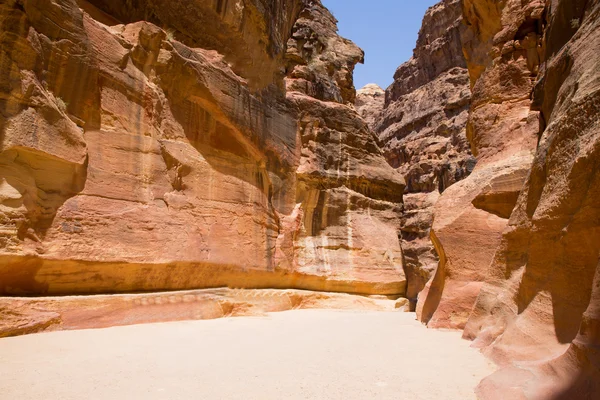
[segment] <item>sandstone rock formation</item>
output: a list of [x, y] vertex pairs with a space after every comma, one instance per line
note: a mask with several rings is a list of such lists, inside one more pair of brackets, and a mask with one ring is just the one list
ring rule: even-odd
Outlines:
[[0, 338], [40, 332], [81, 329], [99, 328], [124, 325], [189, 320], [202, 320], [228, 317], [247, 316], [262, 316], [270, 312], [277, 312], [298, 309], [324, 309], [394, 311], [398, 306], [394, 300], [376, 298], [342, 293], [315, 292], [289, 289], [284, 290], [262, 289], [235, 289], [222, 288], [185, 291], [134, 294], [40, 297], [0, 297]]
[[355, 106], [359, 114], [371, 128], [374, 128], [376, 123], [381, 116], [385, 102], [385, 92], [378, 84], [368, 84], [356, 92]]
[[284, 230], [279, 234], [276, 261], [282, 269], [335, 277], [339, 282], [337, 290], [362, 293], [405, 294], [406, 283], [402, 265], [402, 255], [397, 236], [397, 226], [402, 209], [403, 178], [387, 164], [368, 127], [351, 106], [355, 97], [352, 74], [354, 65], [363, 59], [363, 52], [356, 45], [336, 35], [335, 19], [319, 2], [311, 2], [300, 15], [288, 44], [286, 89], [288, 102], [297, 110], [295, 117], [299, 124], [299, 134], [302, 148], [298, 167], [290, 180], [296, 183], [295, 190], [279, 198], [296, 207], [292, 210], [287, 207], [281, 211]]
[[0, 5], [0, 296], [0, 336], [133, 323], [243, 315], [302, 307], [399, 309], [416, 307], [418, 318], [430, 327], [459, 329], [502, 368], [477, 387], [481, 399], [597, 399], [600, 395], [600, 14], [600, 0], [444, 0], [427, 11], [413, 58], [397, 70], [394, 83], [385, 91], [371, 84], [355, 94], [352, 76], [354, 65], [363, 59], [362, 49], [337, 35], [336, 20], [318, 0], [257, 0], [168, 2], [164, 0], [5, 0]]
[[406, 285], [397, 235], [404, 183], [402, 176], [388, 166], [365, 122], [346, 104], [354, 101], [352, 69], [362, 58], [362, 50], [336, 34], [336, 19], [317, 1], [289, 0], [266, 2], [260, 0], [168, 2], [161, 1], [61, 0], [11, 0], [1, 3], [0, 104], [0, 294], [82, 294], [191, 289], [213, 287], [288, 288], [403, 295]]
[[418, 313], [420, 319], [432, 327], [464, 328], [487, 273], [487, 268], [493, 257], [532, 162], [539, 128], [538, 112], [531, 110], [530, 96], [539, 64], [538, 48], [544, 5], [536, 1], [514, 2], [504, 5], [493, 5], [489, 2], [464, 1], [465, 26], [461, 33], [472, 89], [471, 107], [467, 127], [467, 135], [478, 164], [469, 177], [446, 190], [435, 205], [433, 226], [431, 234], [440, 258], [439, 266], [434, 277], [419, 299]]
[[[600, 395], [600, 361], [598, 354], [598, 285], [597, 268], [600, 255], [599, 223], [593, 198], [597, 198], [597, 145], [600, 119], [598, 95], [600, 2], [569, 2], [464, 0], [444, 1], [427, 11], [414, 58], [399, 68], [381, 109], [373, 87], [360, 91], [355, 106], [376, 131], [389, 163], [404, 173], [407, 182], [401, 231], [408, 283], [407, 294], [409, 298], [423, 286], [415, 286], [414, 270], [435, 270], [435, 253], [425, 253], [429, 228], [440, 260], [436, 273], [419, 297], [418, 317], [430, 327], [457, 328], [503, 368], [482, 382], [477, 392], [483, 399], [592, 399]], [[434, 191], [435, 184], [444, 185], [432, 156], [431, 143], [438, 130], [448, 129], [435, 110], [447, 104], [449, 95], [457, 94], [462, 106], [452, 128], [456, 135], [465, 124], [465, 110], [469, 109], [466, 137], [478, 162], [470, 177]], [[471, 96], [463, 95], [456, 80], [460, 79], [465, 91], [470, 80]], [[462, 47], [467, 62], [459, 55]]]
[[500, 3], [483, 0], [465, 0], [463, 6], [466, 25], [461, 34], [472, 86], [472, 100], [467, 132], [478, 165], [469, 177], [446, 190], [435, 205], [432, 235], [440, 256], [439, 268], [420, 298], [419, 317], [431, 327], [465, 328], [464, 334], [503, 368], [479, 384], [478, 394], [481, 399], [596, 399], [600, 393], [598, 270], [600, 239], [597, 200], [600, 187], [598, 183], [600, 100], [599, 95], [600, 1], [511, 1]]
[[472, 339], [491, 357], [506, 368], [483, 381], [478, 390], [484, 398], [515, 398], [594, 399], [600, 395], [600, 297], [599, 265], [600, 255], [600, 210], [598, 200], [600, 192], [600, 84], [600, 58], [600, 1], [556, 1], [547, 8], [540, 54], [542, 62], [533, 93], [533, 108], [541, 113], [541, 134], [532, 168], [490, 267], [487, 279], [465, 330], [465, 336]]
[[441, 193], [449, 187], [469, 175], [475, 165], [466, 136], [466, 124], [470, 100], [469, 80], [460, 37], [460, 29], [462, 25], [462, 9], [460, 0], [446, 0], [430, 8], [425, 15], [413, 57], [397, 69], [393, 84], [385, 91], [385, 101], [374, 88], [368, 87], [359, 91], [356, 104], [357, 108], [376, 133], [389, 163], [405, 176], [407, 184], [404, 197], [405, 209], [401, 223], [401, 234], [405, 270], [408, 280], [407, 296], [411, 301], [414, 309], [418, 295], [437, 267], [438, 258], [429, 234], [433, 219], [433, 207]]
[[187, 1], [153, 0], [131, 0], [124, 2], [120, 0], [76, 0], [79, 6], [95, 20], [106, 25], [125, 24], [146, 21], [165, 29], [169, 39], [176, 39], [192, 47], [218, 51], [230, 65], [236, 74], [246, 79], [246, 83], [252, 88], [263, 88], [271, 84], [280, 82], [284, 75], [282, 67], [286, 53], [286, 46], [290, 31], [307, 2], [303, 0], [194, 0]]

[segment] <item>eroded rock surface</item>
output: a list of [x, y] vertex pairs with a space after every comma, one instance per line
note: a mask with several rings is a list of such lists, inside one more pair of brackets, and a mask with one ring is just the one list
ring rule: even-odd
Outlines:
[[137, 324], [189, 320], [199, 320], [243, 316], [263, 316], [267, 313], [299, 309], [329, 309], [352, 310], [393, 311], [397, 308], [395, 300], [362, 296], [343, 293], [316, 292], [288, 289], [284, 290], [264, 289], [235, 289], [222, 288], [185, 291], [108, 295], [44, 297], [26, 298], [22, 297], [0, 298], [0, 338], [39, 332], [99, 328]]
[[[0, 297], [0, 336], [167, 320], [212, 318], [302, 307], [400, 309], [417, 305], [417, 317], [431, 327], [459, 329], [502, 368], [477, 387], [481, 399], [597, 399], [600, 392], [600, 207], [600, 58], [600, 0], [445, 0], [428, 10], [413, 58], [397, 70], [394, 84], [385, 91], [372, 85], [355, 94], [351, 72], [364, 55], [353, 43], [337, 36], [336, 19], [316, 0], [221, 0], [183, 2], [90, 0], [6, 0], [0, 6], [0, 294], [48, 297]], [[377, 299], [323, 291], [385, 295]]]
[[599, 216], [597, 202], [599, 187], [598, 182], [600, 101], [599, 96], [600, 1], [510, 1], [501, 3], [483, 0], [465, 0], [463, 13], [467, 24], [461, 34], [472, 86], [472, 99], [467, 131], [470, 144], [478, 162], [472, 174], [445, 191], [435, 205], [432, 235], [440, 257], [439, 267], [419, 299], [418, 316], [431, 327], [458, 328], [502, 368], [479, 385], [478, 396], [483, 399], [596, 399], [600, 393], [600, 360], [598, 356], [598, 262], [600, 254]]
[[431, 327], [464, 328], [486, 276], [487, 271], [530, 168], [537, 142], [539, 127], [539, 113], [531, 109], [531, 94], [539, 65], [539, 55], [544, 4], [536, 1], [498, 3], [486, 1], [465, 1], [463, 5], [465, 24], [460, 32], [472, 86], [472, 92], [467, 134], [477, 165], [469, 177], [446, 190], [435, 205], [432, 237], [441, 260], [436, 273], [419, 299], [418, 316]]
[[413, 57], [396, 71], [393, 84], [386, 90], [384, 98], [374, 87], [366, 87], [358, 91], [356, 107], [376, 133], [388, 162], [404, 176], [407, 183], [404, 196], [405, 210], [401, 223], [401, 237], [408, 283], [407, 296], [415, 307], [418, 295], [437, 267], [438, 258], [430, 237], [430, 229], [433, 222], [433, 207], [441, 193], [470, 174], [475, 165], [466, 136], [466, 125], [471, 95], [466, 64], [462, 51], [460, 32], [462, 25], [462, 9], [460, 0], [443, 1], [429, 9], [424, 18]]
[[385, 92], [378, 84], [368, 84], [356, 92], [355, 106], [358, 112], [368, 125], [373, 129], [375, 129], [375, 125], [381, 116], [385, 102]]
[[530, 173], [491, 264], [487, 278], [465, 330], [465, 336], [472, 339], [490, 357], [506, 367], [482, 382], [478, 389], [483, 398], [570, 399], [594, 399], [600, 395], [600, 359], [599, 300], [600, 212], [598, 197], [600, 190], [600, 60], [597, 55], [600, 48], [600, 1], [558, 1], [548, 7], [541, 52], [542, 62], [534, 90], [532, 108], [540, 112], [543, 129]]
[[406, 284], [397, 232], [402, 206], [403, 178], [387, 164], [366, 124], [348, 104], [354, 101], [352, 69], [362, 58], [362, 50], [336, 34], [336, 19], [317, 1], [285, 0], [273, 2], [254, 0], [165, 3], [161, 1], [142, 2], [9, 0], [0, 5], [1, 24], [0, 103], [0, 294], [79, 294], [190, 289], [222, 286], [256, 288], [298, 288], [359, 293], [404, 294]]

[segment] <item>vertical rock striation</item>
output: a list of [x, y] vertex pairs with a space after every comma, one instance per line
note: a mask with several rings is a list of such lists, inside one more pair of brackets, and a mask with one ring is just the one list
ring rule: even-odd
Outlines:
[[186, 1], [8, 0], [0, 4], [0, 291], [4, 295], [56, 295], [192, 289], [224, 286], [254, 288], [297, 288], [375, 294], [404, 295], [406, 284], [397, 232], [402, 207], [403, 178], [388, 165], [370, 130], [350, 105], [355, 97], [351, 71], [364, 54], [353, 43], [338, 37], [335, 18], [317, 1], [289, 0]]
[[[409, 297], [420, 320], [432, 327], [464, 329], [464, 335], [502, 367], [477, 388], [481, 399], [596, 399], [600, 391], [600, 63], [600, 0], [444, 0], [427, 11], [412, 60], [399, 67], [387, 91], [371, 84], [355, 94], [352, 73], [364, 52], [337, 34], [336, 20], [318, 0], [222, 0], [174, 2], [165, 0], [5, 0], [0, 6], [0, 295], [0, 336], [28, 333], [58, 327], [88, 327], [164, 319], [207, 318], [315, 304], [377, 306], [377, 300], [296, 292], [250, 291], [228, 289], [112, 296], [98, 294], [212, 288], [293, 288]], [[86, 293], [85, 297], [14, 298], [10, 296], [55, 296]]]
[[600, 392], [598, 269], [600, 243], [598, 195], [600, 189], [598, 174], [600, 130], [599, 89], [600, 1], [511, 1], [463, 0], [464, 25], [461, 37], [472, 89], [467, 135], [477, 164], [471, 175], [444, 191], [434, 206], [434, 221], [431, 233], [440, 258], [439, 267], [419, 299], [418, 316], [431, 327], [464, 328], [464, 335], [502, 367], [478, 386], [478, 395], [483, 399], [596, 399]]
[[298, 135], [301, 145], [300, 160], [294, 176], [294, 198], [287, 202], [295, 205], [293, 209], [282, 213], [282, 230], [279, 234], [277, 264], [283, 269], [318, 275], [324, 274], [342, 282], [344, 291], [364, 293], [404, 294], [406, 288], [401, 249], [397, 237], [397, 227], [402, 210], [403, 178], [387, 164], [369, 128], [352, 107], [355, 97], [352, 74], [355, 64], [363, 59], [363, 52], [355, 44], [338, 36], [335, 18], [319, 2], [311, 2], [303, 11], [293, 28], [291, 37], [288, 43], [286, 88], [288, 101], [296, 111], [295, 118], [298, 122]]

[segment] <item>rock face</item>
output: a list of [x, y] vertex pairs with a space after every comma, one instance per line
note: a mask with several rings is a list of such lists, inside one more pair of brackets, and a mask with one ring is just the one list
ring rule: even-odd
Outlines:
[[533, 93], [532, 108], [539, 111], [541, 118], [541, 134], [532, 167], [491, 264], [487, 278], [465, 330], [465, 336], [472, 339], [491, 357], [506, 367], [482, 382], [478, 390], [484, 398], [516, 398], [595, 399], [600, 395], [600, 263], [600, 206], [598, 200], [600, 188], [600, 60], [597, 55], [600, 48], [600, 1], [555, 1], [548, 7], [540, 53], [542, 62]]
[[263, 316], [267, 313], [299, 309], [334, 309], [392, 311], [398, 307], [397, 301], [343, 293], [316, 292], [288, 289], [284, 290], [264, 289], [237, 289], [219, 288], [186, 291], [107, 295], [41, 297], [0, 297], [0, 338], [46, 331], [52, 331], [101, 328], [124, 325], [190, 320], [200, 320], [241, 316]]
[[287, 41], [286, 66], [287, 73], [286, 86], [288, 92], [300, 92], [323, 101], [331, 101], [341, 103], [353, 103], [356, 95], [353, 80], [353, 73], [355, 64], [364, 61], [364, 52], [350, 41], [337, 35], [337, 21], [329, 11], [318, 2], [309, 2], [303, 10], [293, 27], [291, 38]]
[[[413, 58], [397, 70], [394, 83], [385, 91], [371, 84], [355, 95], [351, 73], [364, 54], [351, 42], [337, 36], [336, 19], [316, 0], [251, 0], [167, 2], [163, 0], [5, 0], [0, 5], [0, 296], [0, 332], [0, 336], [141, 322], [207, 318], [313, 306], [389, 309], [416, 305], [418, 318], [432, 327], [464, 329], [464, 336], [502, 367], [477, 387], [481, 399], [598, 399], [600, 391], [600, 0], [445, 0], [428, 10]], [[396, 300], [289, 290], [303, 289], [409, 297]]]
[[406, 285], [397, 233], [402, 207], [403, 177], [388, 165], [367, 125], [347, 103], [355, 101], [351, 70], [362, 58], [362, 50], [336, 34], [336, 21], [318, 1], [284, 0], [193, 1], [189, 2], [85, 0], [11, 0], [1, 3], [0, 108], [0, 294], [83, 294], [190, 289], [225, 286], [252, 288], [288, 288], [403, 295]]
[[465, 328], [463, 333], [503, 368], [479, 384], [478, 396], [483, 399], [596, 399], [600, 393], [599, 274], [600, 242], [598, 196], [600, 189], [598, 166], [600, 159], [600, 58], [600, 1], [512, 1], [464, 0], [463, 9], [466, 24], [461, 35], [472, 87], [472, 97], [466, 133], [478, 163], [470, 176], [447, 189], [435, 204], [432, 236], [440, 257], [439, 267], [419, 299], [418, 316], [431, 327]]
[[[483, 399], [594, 399], [600, 395], [599, 316], [600, 214], [597, 208], [600, 117], [599, 79], [600, 1], [508, 1], [466, 0], [441, 2], [427, 12], [413, 59], [399, 68], [383, 105], [374, 86], [360, 91], [355, 105], [379, 136], [380, 143], [390, 164], [404, 174], [407, 182], [401, 230], [408, 286], [406, 296], [411, 297], [423, 287], [415, 272], [426, 278], [436, 266], [435, 252], [427, 251], [429, 230], [440, 260], [437, 270], [419, 297], [417, 316], [430, 327], [464, 329], [464, 334], [503, 368], [479, 384], [478, 395]], [[477, 164], [468, 178], [469, 169], [446, 184], [438, 165], [448, 162], [457, 169], [468, 163], [467, 140]], [[451, 147], [442, 142], [443, 152], [436, 151], [440, 131], [452, 133]], [[455, 110], [454, 119], [448, 119], [448, 110]]]
[[408, 283], [407, 296], [411, 301], [414, 309], [418, 295], [437, 267], [438, 258], [429, 234], [433, 219], [433, 208], [439, 196], [450, 186], [468, 176], [474, 168], [475, 160], [471, 155], [466, 135], [466, 125], [470, 101], [469, 79], [461, 44], [460, 31], [462, 24], [461, 0], [443, 1], [429, 9], [424, 18], [413, 57], [396, 71], [393, 84], [386, 90], [384, 100], [375, 87], [367, 87], [359, 91], [356, 104], [359, 111], [377, 134], [387, 160], [398, 171], [403, 174], [407, 183], [404, 199], [405, 211], [401, 223], [401, 237]]
[[385, 92], [381, 87], [376, 84], [368, 84], [356, 92], [355, 106], [359, 114], [371, 128], [375, 129], [375, 125], [381, 116], [385, 102]]
[[512, 2], [503, 6], [484, 1], [465, 1], [463, 5], [466, 25], [461, 31], [461, 35], [472, 85], [472, 94], [467, 133], [477, 165], [469, 177], [446, 190], [435, 205], [433, 226], [431, 234], [440, 258], [439, 266], [434, 277], [419, 299], [418, 317], [432, 327], [464, 328], [487, 274], [488, 268], [530, 168], [538, 138], [539, 120], [538, 112], [531, 110], [530, 96], [539, 66], [538, 46], [540, 38], [544, 5], [536, 1]]
[[307, 2], [302, 0], [192, 0], [183, 2], [166, 0], [129, 0], [125, 2], [118, 0], [76, 0], [79, 6], [94, 19], [106, 25], [124, 24], [146, 21], [164, 28], [170, 40], [174, 38], [190, 47], [217, 51], [224, 57], [236, 74], [246, 79], [246, 83], [252, 88], [263, 88], [273, 83], [280, 83], [284, 75], [283, 65], [286, 53], [286, 46], [290, 31]]

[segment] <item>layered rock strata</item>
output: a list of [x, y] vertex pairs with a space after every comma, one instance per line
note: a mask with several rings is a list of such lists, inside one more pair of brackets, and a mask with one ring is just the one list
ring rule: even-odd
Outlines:
[[374, 129], [376, 122], [380, 119], [385, 103], [385, 92], [378, 84], [368, 84], [357, 91], [355, 101], [355, 108], [359, 114], [372, 129]]
[[[545, 11], [543, 38], [539, 49], [542, 62], [534, 87], [532, 108], [540, 113], [540, 137], [532, 167], [488, 271], [487, 278], [465, 329], [465, 335], [504, 368], [482, 382], [478, 389], [482, 398], [571, 399], [594, 399], [600, 397], [600, 269], [600, 206], [597, 199], [600, 194], [600, 61], [600, 1], [557, 1], [549, 5]], [[512, 48], [519, 51], [516, 41]]]
[[463, 9], [466, 24], [461, 34], [472, 87], [472, 98], [467, 131], [470, 144], [478, 162], [472, 174], [446, 190], [435, 205], [432, 235], [440, 257], [439, 267], [419, 299], [418, 316], [431, 327], [465, 328], [463, 333], [503, 368], [479, 384], [478, 396], [483, 399], [596, 399], [600, 393], [598, 275], [600, 237], [597, 206], [600, 127], [599, 91], [600, 1], [511, 1], [500, 3], [484, 0], [464, 0]]
[[501, 237], [531, 167], [539, 130], [539, 113], [531, 108], [531, 94], [540, 62], [539, 54], [544, 4], [536, 1], [516, 2], [499, 5], [484, 1], [466, 1], [463, 5], [466, 25], [461, 33], [472, 89], [467, 135], [478, 164], [469, 177], [447, 189], [436, 204], [434, 210], [434, 221], [431, 234], [440, 258], [439, 268], [419, 299], [418, 317], [432, 327], [464, 328], [487, 274], [488, 267], [501, 241]]
[[386, 91], [384, 96], [373, 87], [367, 87], [359, 91], [356, 107], [377, 134], [379, 142], [390, 165], [403, 174], [407, 183], [404, 196], [405, 210], [401, 223], [401, 235], [405, 270], [408, 280], [407, 296], [416, 307], [417, 297], [437, 267], [438, 257], [430, 237], [434, 206], [440, 195], [449, 187], [469, 175], [475, 166], [475, 160], [471, 155], [466, 135], [466, 125], [471, 95], [465, 59], [462, 53], [460, 30], [462, 26], [462, 13], [461, 0], [443, 1], [427, 10], [412, 58], [396, 70], [393, 83]]
[[336, 19], [317, 1], [285, 0], [273, 2], [254, 0], [165, 3], [161, 1], [142, 2], [9, 0], [1, 4], [0, 106], [0, 293], [7, 295], [59, 295], [195, 289], [208, 287], [283, 288], [403, 295], [406, 286], [397, 231], [402, 208], [403, 178], [387, 164], [367, 125], [348, 104], [354, 100], [352, 69], [362, 58], [362, 50], [336, 34]]

